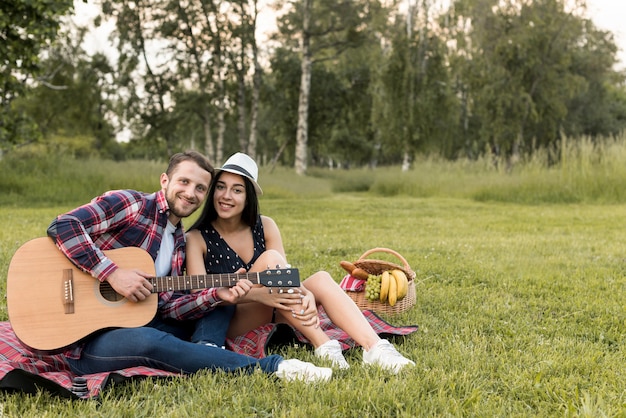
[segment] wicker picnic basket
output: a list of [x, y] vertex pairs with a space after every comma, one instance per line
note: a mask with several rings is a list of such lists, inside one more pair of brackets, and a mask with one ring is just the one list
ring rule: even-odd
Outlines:
[[[390, 314], [395, 314], [403, 312], [415, 305], [416, 299], [415, 279], [416, 275], [409, 265], [405, 258], [395, 251], [387, 248], [374, 248], [363, 253], [359, 259], [353, 262], [354, 265], [364, 270], [369, 274], [378, 275], [387, 270], [398, 269], [403, 270], [409, 280], [408, 293], [404, 298], [398, 301], [394, 306], [390, 306], [387, 302], [373, 301], [367, 300], [364, 291], [357, 292], [351, 291], [345, 291], [353, 300], [361, 310], [371, 310], [377, 313]], [[386, 253], [392, 255], [400, 260], [401, 265], [387, 261], [366, 258], [374, 253]]]

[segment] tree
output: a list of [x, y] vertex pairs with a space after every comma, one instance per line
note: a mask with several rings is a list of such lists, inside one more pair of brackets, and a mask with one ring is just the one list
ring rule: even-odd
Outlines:
[[102, 155], [115, 155], [119, 149], [116, 145], [113, 127], [108, 118], [112, 109], [111, 96], [112, 69], [106, 57], [99, 53], [89, 57], [80, 47], [85, 29], [77, 31], [76, 36], [63, 32], [49, 49], [40, 63], [41, 71], [37, 85], [28, 88], [22, 97], [15, 100], [14, 108], [31, 119], [42, 138], [48, 140], [55, 135], [79, 138], [84, 138], [83, 144], [74, 144], [78, 148]]
[[31, 139], [24, 136], [24, 130], [32, 130], [25, 119], [11, 107], [12, 102], [23, 93], [30, 83], [35, 83], [41, 71], [40, 60], [40, 52], [54, 40], [59, 29], [61, 17], [73, 8], [73, 0], [3, 0], [0, 5], [0, 151], [8, 148], [12, 145]]
[[366, 28], [369, 15], [368, 2], [349, 0], [303, 0], [292, 2], [287, 2], [291, 7], [279, 20], [279, 30], [284, 39], [298, 39], [298, 45], [290, 45], [300, 51], [301, 67], [301, 77], [299, 95], [297, 133], [296, 131], [295, 169], [297, 174], [302, 175], [306, 173], [308, 156], [309, 110], [312, 66], [317, 62], [334, 59], [345, 50], [359, 45], [362, 40], [360, 34]]
[[569, 101], [567, 115], [563, 128], [565, 134], [571, 137], [577, 137], [583, 135], [593, 137], [615, 136], [623, 132], [626, 127], [626, 108], [624, 100], [626, 93], [623, 88], [626, 73], [613, 71], [617, 50], [612, 34], [597, 29], [592, 21], [586, 20], [583, 24], [588, 41], [572, 54], [571, 70], [585, 80], [584, 88]]
[[222, 161], [230, 115], [238, 113], [240, 147], [250, 152], [244, 139], [248, 117], [247, 108], [251, 106], [247, 96], [251, 79], [248, 75], [256, 52], [255, 40], [256, 0], [217, 1], [213, 0], [194, 0], [183, 2], [175, 0], [142, 1], [106, 0], [103, 4], [104, 15], [116, 21], [117, 48], [120, 53], [119, 68], [123, 89], [120, 95], [125, 104], [122, 110], [135, 127], [136, 137], [157, 145], [164, 143], [168, 152], [192, 142], [181, 133], [197, 130], [180, 123], [201, 125], [200, 139], [205, 152], [212, 161]]
[[[240, 0], [234, 5], [238, 18], [237, 25], [230, 24], [229, 28], [239, 45], [234, 54], [230, 58], [236, 74], [237, 92], [237, 106], [235, 110], [237, 114], [237, 130], [240, 150], [254, 157], [256, 156], [257, 137], [258, 105], [262, 71], [258, 58], [258, 50], [255, 37], [258, 14], [257, 1]], [[249, 73], [253, 71], [252, 83], [249, 82]], [[248, 100], [248, 94], [251, 89], [251, 101]], [[248, 108], [250, 108], [250, 117], [248, 118]]]
[[[468, 126], [474, 126], [474, 149], [489, 149], [515, 160], [522, 151], [530, 152], [539, 147], [553, 147], [563, 131], [576, 132], [571, 124], [570, 111], [581, 112], [571, 105], [580, 105], [583, 97], [591, 98], [589, 87], [602, 88], [602, 81], [610, 78], [616, 52], [610, 40], [581, 16], [578, 9], [567, 9], [563, 0], [459, 0], [454, 3], [451, 15], [460, 30], [457, 40], [461, 47], [456, 51], [465, 63], [459, 73], [466, 103]], [[578, 7], [583, 10], [585, 2], [578, 2]], [[603, 51], [594, 57], [594, 50]]]
[[427, 0], [411, 4], [406, 14], [397, 14], [394, 23], [389, 25], [387, 40], [389, 44], [376, 77], [376, 82], [378, 94], [375, 98], [374, 116], [383, 155], [392, 161], [402, 160], [402, 170], [408, 170], [411, 158], [417, 153], [435, 152], [449, 157], [454, 155], [455, 147], [452, 142], [457, 140], [455, 121], [458, 120], [458, 100], [452, 85], [446, 53], [447, 49], [443, 40], [438, 37], [439, 28], [437, 28], [430, 10], [431, 2]]
[[[292, 49], [282, 48], [277, 48], [270, 59], [270, 67], [261, 91], [261, 113], [259, 130], [262, 136], [268, 139], [268, 147], [265, 151], [276, 150], [272, 156], [272, 164], [275, 164], [283, 153], [291, 150], [288, 146], [294, 143], [297, 122], [298, 94], [298, 88], [300, 80], [299, 56]], [[293, 155], [290, 155], [290, 161], [293, 161]]]

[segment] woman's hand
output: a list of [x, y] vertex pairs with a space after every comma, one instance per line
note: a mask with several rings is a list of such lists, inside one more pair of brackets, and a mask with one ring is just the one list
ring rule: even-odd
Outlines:
[[251, 281], [247, 279], [242, 279], [237, 282], [235, 286], [229, 288], [223, 287], [217, 288], [216, 294], [222, 301], [227, 302], [231, 304], [236, 304], [244, 297], [248, 294], [253, 285]]
[[313, 293], [307, 290], [303, 287], [300, 288], [302, 297], [300, 307], [295, 307], [295, 309], [292, 309], [292, 316], [297, 319], [301, 321], [303, 326], [311, 326], [318, 328], [320, 324], [316, 302]]
[[303, 288], [270, 288], [259, 289], [258, 298], [257, 296], [258, 301], [268, 306], [285, 311], [294, 311], [297, 307], [298, 311], [304, 297], [303, 292]]

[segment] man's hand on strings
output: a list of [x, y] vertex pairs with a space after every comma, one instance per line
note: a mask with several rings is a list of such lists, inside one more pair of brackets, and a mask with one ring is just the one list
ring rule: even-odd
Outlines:
[[116, 292], [133, 302], [137, 302], [145, 300], [152, 292], [153, 286], [149, 280], [152, 276], [140, 270], [135, 270], [118, 268], [108, 276], [106, 280]]

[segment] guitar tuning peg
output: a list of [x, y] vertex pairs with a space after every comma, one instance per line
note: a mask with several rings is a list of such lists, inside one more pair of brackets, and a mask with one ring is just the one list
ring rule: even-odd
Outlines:
[[280, 269], [280, 265], [278, 263], [276, 266], [276, 269]]

